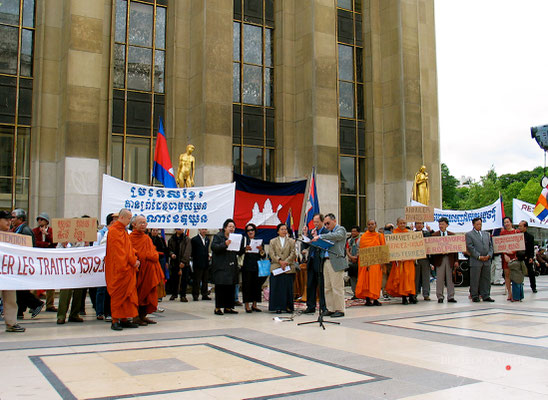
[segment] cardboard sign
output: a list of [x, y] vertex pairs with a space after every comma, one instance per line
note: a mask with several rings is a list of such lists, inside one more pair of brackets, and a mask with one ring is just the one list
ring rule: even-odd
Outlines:
[[411, 222], [430, 222], [434, 221], [434, 208], [427, 206], [407, 206], [405, 209], [405, 217], [406, 221]]
[[426, 237], [424, 238], [425, 242], [426, 252], [428, 254], [446, 254], [451, 253], [466, 252], [466, 246], [465, 235], [454, 235], [450, 236], [440, 236]]
[[494, 253], [509, 253], [517, 251], [525, 251], [524, 233], [520, 233], [516, 234], [495, 236], [493, 236], [493, 247]]
[[97, 240], [97, 218], [71, 218], [63, 219], [53, 218], [51, 224], [53, 235], [53, 241], [57, 243], [69, 242], [72, 243], [85, 241], [86, 242], [92, 242]]
[[426, 253], [425, 244], [422, 232], [410, 232], [406, 233], [400, 233], [385, 236], [385, 241], [389, 248], [390, 256], [390, 261], [412, 260], [426, 258]]
[[375, 246], [364, 248], [359, 249], [359, 266], [367, 266], [379, 264], [384, 264], [390, 262], [389, 253], [389, 249], [387, 245], [383, 245], [379, 246]]
[[0, 242], [2, 242], [16, 245], [29, 247], [33, 247], [32, 238], [31, 236], [27, 235], [18, 234], [9, 232], [0, 232]]

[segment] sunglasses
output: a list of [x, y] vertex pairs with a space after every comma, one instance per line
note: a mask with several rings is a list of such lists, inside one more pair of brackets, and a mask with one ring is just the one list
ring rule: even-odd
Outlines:
[[247, 230], [245, 231], [247, 232], [255, 232], [255, 229], [249, 229]]

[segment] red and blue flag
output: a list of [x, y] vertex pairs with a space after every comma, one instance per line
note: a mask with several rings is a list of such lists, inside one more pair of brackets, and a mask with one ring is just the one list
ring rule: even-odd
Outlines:
[[266, 181], [234, 173], [234, 180], [236, 184], [234, 214], [234, 220], [240, 233], [248, 223], [253, 223], [258, 227], [256, 237], [262, 239], [266, 243], [276, 236], [276, 226], [281, 223], [293, 219], [293, 226], [298, 226], [301, 219], [301, 212], [303, 204], [307, 180], [279, 183]]
[[305, 223], [310, 231], [315, 228], [313, 221], [313, 215], [320, 213], [319, 201], [318, 200], [316, 185], [316, 180], [315, 171], [313, 168], [312, 175], [310, 181], [310, 185], [308, 199], [306, 207], [306, 218]]
[[152, 176], [167, 188], [177, 188], [174, 172], [169, 154], [166, 137], [164, 131], [162, 119], [160, 117], [159, 124], [159, 128], [157, 136], [154, 160], [152, 174]]

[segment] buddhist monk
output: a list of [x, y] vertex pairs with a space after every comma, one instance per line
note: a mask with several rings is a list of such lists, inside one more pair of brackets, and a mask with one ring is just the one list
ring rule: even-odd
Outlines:
[[145, 233], [147, 226], [146, 218], [141, 215], [132, 218], [132, 232], [130, 235], [130, 241], [137, 254], [140, 264], [137, 274], [137, 290], [139, 306], [138, 311], [139, 317], [132, 321], [144, 327], [148, 324], [156, 324], [157, 322], [148, 318], [147, 315], [157, 310], [158, 300], [157, 288], [159, 283], [163, 281], [163, 273], [159, 261], [159, 254], [150, 237]]
[[[407, 296], [409, 298], [409, 302], [416, 304], [417, 302], [415, 298], [415, 267], [414, 260], [405, 260], [403, 261], [392, 262], [392, 268], [385, 289], [390, 296], [395, 297], [402, 297], [402, 304], [408, 304]], [[400, 217], [397, 221], [397, 227], [394, 229], [393, 234], [398, 234], [410, 232], [406, 227], [406, 220]]]
[[107, 237], [107, 244], [105, 260], [105, 274], [108, 292], [111, 297], [111, 308], [112, 322], [111, 329], [119, 331], [125, 328], [136, 328], [140, 326], [132, 322], [128, 319], [138, 316], [138, 300], [136, 284], [136, 273], [140, 265], [125, 227], [129, 224], [133, 214], [127, 209], [122, 209], [119, 213], [118, 220], [114, 222], [109, 229]]
[[[360, 263], [358, 274], [358, 280], [355, 293], [358, 298], [365, 298], [366, 300], [365, 306], [381, 306], [382, 304], [378, 301], [381, 291], [383, 274], [381, 264], [365, 266]], [[376, 232], [377, 224], [375, 220], [369, 220], [367, 224], [367, 231], [363, 233], [360, 239], [359, 245], [359, 249], [383, 245], [385, 245], [385, 239], [383, 234]]]

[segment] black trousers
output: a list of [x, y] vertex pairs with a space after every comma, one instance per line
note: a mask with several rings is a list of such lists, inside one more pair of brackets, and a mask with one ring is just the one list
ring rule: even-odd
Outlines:
[[202, 297], [209, 295], [208, 294], [208, 280], [209, 274], [207, 268], [195, 268], [193, 272], [192, 283], [192, 296], [196, 300], [201, 292]]
[[230, 308], [230, 309], [234, 308], [235, 302], [234, 298], [235, 288], [235, 284], [229, 285], [215, 284], [215, 307], [218, 308]]
[[189, 266], [187, 266], [181, 270], [182, 274], [180, 277], [178, 273], [180, 269], [177, 265], [176, 267], [170, 266], [170, 278], [168, 282], [170, 289], [170, 293], [175, 296], [179, 295], [182, 297], [186, 297], [186, 293], [188, 284], [190, 279], [190, 270]]
[[96, 303], [97, 289], [98, 288], [95, 287], [91, 288], [86, 288], [82, 289], [83, 291], [81, 305], [81, 313], [85, 313], [85, 302], [86, 296], [88, 292], [91, 300], [93, 309], [96, 309]]
[[243, 301], [244, 303], [255, 302], [262, 302], [262, 286], [268, 277], [258, 277], [258, 271], [252, 271], [242, 270], [242, 289]]
[[28, 308], [32, 310], [39, 306], [42, 302], [34, 295], [28, 290], [16, 290], [16, 299], [18, 307], [18, 316], [22, 316], [27, 309]]
[[316, 305], [317, 294], [317, 290], [319, 290], [319, 294], [320, 310], [327, 310], [325, 299], [324, 281], [322, 264], [323, 260], [318, 257], [314, 257], [309, 260], [307, 268], [307, 308], [315, 309]]
[[529, 280], [530, 282], [530, 286], [532, 290], [536, 290], [536, 278], [535, 274], [534, 265], [531, 263], [525, 262], [527, 268]]

